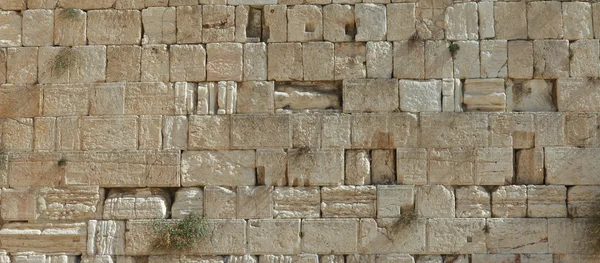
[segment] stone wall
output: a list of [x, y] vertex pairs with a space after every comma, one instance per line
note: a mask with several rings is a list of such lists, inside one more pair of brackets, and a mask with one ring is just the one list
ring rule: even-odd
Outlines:
[[[64, 263], [157, 263], [161, 262], [246, 263], [543, 262], [600, 262], [600, 131], [600, 3], [556, 1], [360, 0], [0, 0], [0, 157], [0, 263]], [[151, 246], [157, 234], [148, 227], [160, 221], [175, 222], [194, 212], [207, 218], [210, 234], [192, 249], [184, 251], [160, 251]]]

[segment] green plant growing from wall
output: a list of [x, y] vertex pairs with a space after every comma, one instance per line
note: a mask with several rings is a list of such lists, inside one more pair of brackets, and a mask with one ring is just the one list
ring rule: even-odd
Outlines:
[[449, 52], [450, 52], [452, 56], [453, 58], [460, 49], [460, 46], [459, 45], [455, 43], [451, 43], [448, 47]]
[[68, 9], [61, 10], [63, 11], [59, 14], [60, 18], [65, 19], [69, 19], [69, 20], [78, 18], [78, 9], [70, 8], [66, 8]]
[[57, 53], [51, 61], [50, 69], [51, 69], [53, 75], [58, 77], [63, 75], [69, 71], [76, 62], [77, 58], [76, 52], [75, 52], [70, 48], [64, 48]]
[[403, 213], [392, 223], [392, 224], [389, 231], [393, 234], [397, 234], [401, 232], [402, 230], [407, 228], [414, 224], [419, 218], [417, 212], [413, 211], [408, 211]]
[[160, 250], [185, 250], [193, 248], [196, 243], [208, 235], [209, 229], [206, 219], [194, 213], [192, 213], [174, 223], [162, 221], [157, 221], [152, 224], [152, 229], [157, 238], [154, 240], [153, 247]]
[[61, 166], [66, 166], [67, 162], [67, 159], [64, 157], [60, 158], [57, 162], [57, 165], [63, 167]]

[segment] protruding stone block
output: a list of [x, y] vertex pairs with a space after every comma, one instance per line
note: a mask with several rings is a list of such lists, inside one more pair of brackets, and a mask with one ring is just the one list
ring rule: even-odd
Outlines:
[[415, 80], [399, 80], [400, 109], [401, 111], [416, 112], [426, 112], [428, 111], [437, 112], [441, 111], [442, 105], [441, 96], [442, 82], [438, 80], [417, 81]]
[[104, 204], [103, 217], [105, 219], [160, 219], [167, 218], [170, 212], [171, 202], [169, 194], [163, 190], [157, 189], [139, 188], [141, 189], [122, 190], [114, 189], [110, 191]]
[[321, 7], [314, 5], [297, 5], [288, 7], [287, 11], [288, 29], [288, 42], [303, 42], [323, 40], [323, 18]]
[[202, 189], [198, 187], [190, 187], [188, 188], [179, 188], [175, 194], [174, 202], [171, 208], [171, 218], [176, 219], [182, 219], [189, 215], [193, 213], [200, 216], [204, 215], [203, 205], [204, 199], [204, 193]]
[[275, 187], [273, 194], [273, 210], [275, 218], [307, 218], [320, 217], [320, 189], [317, 187]]
[[512, 185], [508, 186], [502, 186], [500, 187], [492, 193], [492, 213], [493, 217], [525, 217], [527, 210], [527, 186], [523, 185]]
[[463, 102], [467, 111], [504, 111], [506, 106], [506, 96], [504, 84], [504, 79], [486, 79], [482, 80], [478, 79], [469, 79], [465, 81], [463, 91]]
[[106, 220], [104, 221], [90, 220], [88, 223], [88, 253], [92, 255], [125, 255], [125, 221], [110, 221]]
[[38, 253], [62, 253], [77, 254], [86, 253], [87, 230], [86, 223], [58, 223], [38, 224], [16, 223], [6, 223], [0, 231], [0, 240], [2, 240], [2, 246], [3, 250], [11, 253], [20, 252], [25, 248], [28, 251]]
[[461, 187], [456, 189], [456, 217], [463, 218], [487, 218], [491, 217], [491, 196], [483, 187], [479, 186], [470, 186], [466, 187]]
[[255, 175], [255, 151], [187, 151], [183, 153], [181, 166], [182, 186], [218, 185], [227, 186], [254, 185], [256, 180]]
[[321, 207], [322, 217], [374, 217], [376, 213], [376, 209], [377, 189], [373, 186], [340, 186], [336, 187], [323, 187], [321, 193]]
[[71, 186], [69, 187], [42, 187], [37, 190], [36, 211], [36, 219], [39, 221], [78, 221], [98, 218], [102, 218], [103, 204], [105, 191], [97, 186]]

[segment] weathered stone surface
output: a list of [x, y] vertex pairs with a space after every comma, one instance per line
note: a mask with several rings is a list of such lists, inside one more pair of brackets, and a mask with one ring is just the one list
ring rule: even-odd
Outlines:
[[378, 254], [401, 253], [421, 253], [425, 251], [426, 247], [426, 221], [422, 219], [418, 219], [414, 221], [406, 222], [391, 218], [375, 220], [376, 219], [367, 218], [360, 221], [359, 252], [362, 254]]
[[544, 180], [544, 155], [543, 148], [535, 148], [533, 149], [524, 149], [517, 152], [516, 157], [517, 166], [516, 167], [516, 184], [543, 184]]
[[83, 10], [90, 9], [101, 9], [110, 8], [115, 4], [115, 0], [98, 0], [100, 1], [92, 0], [58, 0], [58, 6], [64, 8], [72, 8], [85, 9]]
[[272, 116], [266, 115], [232, 115], [231, 140], [231, 146], [235, 148], [240, 148], [244, 149], [249, 148], [287, 148], [291, 146], [291, 138], [290, 117], [285, 115], [276, 115]]
[[567, 189], [567, 197], [568, 213], [570, 217], [594, 217], [598, 213], [596, 209], [598, 204], [597, 196], [600, 196], [600, 187], [596, 186], [572, 186]]
[[[277, 255], [261, 255], [259, 258], [259, 262], [272, 263], [283, 263], [287, 262], [308, 263], [318, 263], [319, 261], [319, 256], [315, 254], [299, 254], [291, 256]], [[325, 256], [324, 255], [321, 259], [321, 260], [325, 260]]]
[[162, 219], [167, 218], [170, 212], [171, 200], [170, 195], [165, 191], [160, 189], [142, 188], [137, 189], [123, 190], [112, 189], [108, 194], [104, 203], [103, 218], [106, 219]]
[[467, 78], [480, 78], [480, 58], [479, 54], [480, 46], [478, 41], [457, 41], [453, 43], [459, 46], [459, 51], [453, 55], [454, 63], [454, 77], [462, 79]]
[[36, 201], [34, 197], [35, 191], [31, 190], [27, 188], [18, 188], [16, 189], [3, 189], [0, 193], [0, 200], [2, 201], [2, 205], [0, 207], [0, 216], [3, 220], [8, 221], [34, 221], [36, 214], [35, 215], [36, 207]]
[[398, 108], [398, 82], [394, 79], [378, 79], [374, 80], [370, 79], [364, 80], [344, 80], [343, 101], [343, 106], [344, 112], [370, 112], [393, 111]]
[[342, 100], [343, 82], [324, 82], [275, 82], [275, 108], [276, 110], [309, 111], [319, 111], [335, 109], [342, 109]]
[[494, 2], [479, 2], [477, 4], [479, 20], [480, 21], [479, 26], [479, 39], [486, 39], [493, 38], [497, 35], [495, 34], [494, 11]]
[[535, 125], [536, 129], [535, 144], [537, 147], [550, 146], [560, 146], [565, 145], [566, 138], [565, 129], [565, 113], [536, 113], [535, 116]]
[[163, 141], [163, 149], [168, 150], [186, 150], [188, 142], [188, 121], [186, 116], [164, 116], [163, 127], [162, 131]]
[[269, 185], [282, 186], [287, 184], [287, 180], [286, 176], [287, 170], [287, 153], [282, 149], [257, 149], [256, 155], [257, 155], [256, 165], [257, 167], [257, 179], [259, 185]]
[[70, 187], [42, 187], [38, 189], [36, 193], [38, 196], [36, 202], [36, 220], [41, 221], [78, 221], [97, 218], [101, 217], [103, 209], [102, 204], [104, 200], [104, 189], [101, 189], [97, 186], [72, 186]]
[[323, 117], [323, 123], [321, 139], [321, 144], [323, 148], [350, 148], [351, 144], [351, 115], [345, 114], [324, 114]]
[[458, 253], [462, 254], [475, 253], [486, 253], [486, 239], [487, 235], [484, 231], [484, 227], [486, 224], [485, 219], [432, 219], [427, 222], [428, 228], [427, 234], [428, 250], [429, 253]]
[[566, 2], [562, 4], [563, 30], [563, 34], [564, 38], [572, 40], [582, 39], [587, 38], [593, 38], [592, 13], [592, 8], [590, 4], [585, 2]]
[[438, 80], [417, 81], [413, 80], [399, 80], [400, 110], [411, 112], [425, 112], [430, 111], [437, 112], [441, 111], [442, 105], [441, 96], [442, 82]]
[[[557, 258], [550, 254], [473, 254], [471, 259], [473, 263], [496, 262], [519, 262], [524, 263], [547, 262], [551, 262]], [[562, 258], [563, 256], [562, 254], [560, 255], [555, 255]]]
[[265, 5], [263, 10], [264, 16], [264, 23], [262, 35], [262, 39], [266, 42], [286, 42], [288, 37], [287, 28], [288, 28], [287, 21], [287, 7], [284, 5]]
[[131, 46], [107, 46], [107, 58], [106, 81], [140, 81], [141, 73], [141, 54], [142, 48], [138, 46], [129, 45]]
[[527, 210], [527, 187], [524, 185], [512, 185], [508, 186], [501, 186], [496, 190], [492, 194], [492, 213], [493, 217], [525, 217]]
[[183, 219], [188, 215], [194, 213], [194, 214], [202, 216], [204, 211], [203, 208], [204, 194], [202, 189], [198, 187], [190, 187], [188, 188], [179, 188], [175, 194], [174, 201], [171, 208], [171, 218], [176, 219]]
[[99, 83], [92, 86], [89, 90], [89, 101], [90, 99], [89, 111], [90, 115], [120, 115], [124, 114], [125, 103], [124, 102], [125, 87], [125, 83], [116, 83]]
[[445, 16], [446, 38], [449, 40], [464, 40], [479, 39], [479, 35], [477, 3], [460, 3], [450, 6], [446, 9]]
[[22, 19], [20, 15], [16, 12], [12, 11], [0, 11], [0, 35], [3, 37], [0, 37], [0, 47], [20, 46], [22, 43]]
[[531, 2], [527, 3], [527, 14], [528, 36], [531, 39], [559, 39], [563, 37], [563, 22], [561, 8], [561, 2], [555, 1], [550, 1], [546, 2]]
[[92, 255], [125, 255], [125, 221], [111, 221], [107, 220], [103, 221], [91, 220], [88, 223], [88, 253]]
[[87, 13], [87, 38], [89, 44], [141, 44], [142, 24], [141, 13], [136, 10], [92, 10]]
[[203, 42], [207, 43], [220, 42], [227, 42], [235, 40], [235, 7], [222, 5], [204, 5], [202, 11], [202, 34]]
[[555, 148], [545, 148], [545, 158], [546, 180], [546, 184], [564, 184], [587, 185], [595, 185], [600, 184], [600, 182], [595, 174], [596, 169], [598, 169], [600, 153], [598, 148], [578, 148], [559, 147]]
[[343, 150], [333, 149], [311, 150], [295, 149], [288, 150], [288, 186], [317, 186], [338, 185], [344, 183], [344, 154]]
[[387, 32], [386, 9], [385, 5], [368, 4], [359, 4], [355, 5], [355, 15], [356, 33], [355, 37], [356, 41], [376, 41], [385, 40]]
[[[593, 254], [591, 253], [596, 247], [596, 236], [589, 231], [595, 227], [595, 226], [593, 221], [588, 219], [578, 219], [557, 218], [555, 219], [548, 219], [548, 234], [549, 250], [558, 254]], [[590, 261], [579, 260], [579, 262], [593, 262], [594, 258]]]
[[181, 172], [183, 186], [192, 186], [215, 185], [227, 186], [250, 185], [254, 185], [256, 180], [255, 175], [255, 151], [185, 151], [182, 156]]
[[546, 80], [540, 80], [534, 79], [523, 82], [507, 83], [507, 110], [528, 112], [551, 111], [556, 111], [556, 106], [554, 100], [554, 86], [552, 81]]
[[534, 148], [535, 137], [534, 114], [522, 114], [516, 113], [504, 114], [500, 114], [493, 114], [489, 115], [489, 130], [490, 134], [489, 141], [490, 146], [505, 147], [511, 147], [517, 149]]
[[16, 48], [8, 48], [6, 54], [7, 54], [6, 61], [6, 71], [7, 77], [6, 79], [7, 83], [21, 84], [28, 83], [32, 84], [38, 82], [38, 67], [37, 63], [38, 49], [37, 47], [18, 47]]
[[176, 12], [176, 26], [177, 32], [176, 36], [177, 40], [177, 43], [202, 43], [202, 30], [198, 30], [202, 27], [202, 5], [185, 5], [183, 6], [178, 6]]
[[138, 146], [139, 150], [156, 150], [162, 148], [162, 134], [161, 136], [162, 128], [162, 116], [140, 116], [139, 121], [138, 136], [139, 142]]
[[171, 115], [175, 113], [175, 90], [172, 84], [159, 82], [145, 82], [141, 83], [127, 83], [125, 90], [125, 114], [144, 115], [159, 115], [163, 114], [167, 115]]
[[415, 213], [421, 217], [426, 218], [451, 218], [455, 217], [455, 199], [454, 190], [452, 187], [448, 187], [441, 185], [429, 185], [425, 186], [420, 186], [416, 187], [415, 202]]
[[508, 76], [512, 78], [533, 78], [533, 66], [534, 62], [533, 51], [533, 43], [529, 41], [508, 41]]
[[366, 46], [367, 52], [366, 60], [367, 72], [367, 76], [370, 78], [391, 78], [392, 74], [393, 66], [393, 50], [391, 42], [379, 41], [374, 42], [367, 42]]
[[428, 159], [428, 153], [426, 149], [420, 148], [410, 149], [412, 148], [398, 148], [396, 152], [397, 162], [397, 182], [400, 184], [406, 184], [423, 185], [427, 183]]
[[345, 150], [345, 177], [344, 184], [349, 185], [367, 185], [371, 183], [371, 172], [370, 156], [368, 151], [364, 150]]
[[390, 4], [386, 5], [387, 15], [387, 41], [393, 41], [408, 40], [416, 34], [416, 5], [413, 3], [400, 3], [396, 4]]
[[565, 119], [565, 123], [566, 141], [569, 145], [574, 146], [594, 146], [598, 145], [599, 136], [598, 131], [598, 116], [594, 113], [568, 113]]
[[244, 44], [244, 64], [243, 73], [245, 81], [256, 80], [267, 80], [267, 45], [263, 42], [260, 43], [248, 43]]
[[144, 35], [142, 41], [143, 44], [170, 44], [175, 43], [177, 39], [176, 32], [176, 7], [149, 7], [142, 10], [142, 20], [144, 31]]
[[274, 218], [307, 218], [320, 217], [320, 189], [317, 187], [275, 187], [273, 194], [273, 208]]
[[334, 80], [334, 44], [329, 42], [310, 42], [303, 44], [303, 66], [304, 80], [310, 81], [329, 80]]
[[527, 218], [519, 219], [494, 219], [487, 220], [489, 231], [487, 238], [487, 248], [490, 253], [548, 253], [548, 223], [546, 219], [531, 219]]
[[513, 156], [513, 150], [510, 148], [488, 148], [482, 148], [477, 150], [475, 168], [475, 185], [501, 185], [510, 184], [513, 180], [514, 173]]
[[598, 40], [589, 40], [580, 40], [570, 43], [570, 77], [595, 77], [599, 71], [599, 67], [597, 62], [600, 55], [600, 49]]
[[273, 194], [273, 186], [237, 186], [237, 218], [242, 218], [246, 219], [251, 218], [272, 218], [273, 206], [273, 202], [272, 198]]
[[400, 217], [402, 214], [409, 213], [413, 210], [414, 206], [414, 186], [406, 185], [397, 186], [393, 185], [377, 185], [377, 218]]
[[268, 45], [268, 64], [268, 80], [284, 81], [297, 80], [303, 80], [303, 60], [302, 45], [299, 43], [274, 43]]
[[9, 1], [4, 1], [4, 2], [0, 4], [0, 9], [5, 10], [21, 10], [26, 9], [26, 4], [25, 0], [7, 0]]
[[207, 45], [207, 62], [206, 66], [207, 74], [207, 80], [211, 81], [228, 80], [241, 81], [243, 74], [243, 48], [242, 44], [236, 43], [211, 43]]
[[420, 121], [421, 123], [421, 136], [420, 145], [424, 147], [439, 148], [488, 146], [488, 129], [487, 131], [488, 122], [486, 114], [472, 113], [422, 113]]
[[494, 17], [496, 36], [499, 39], [505, 39], [509, 40], [518, 39], [527, 39], [528, 27], [526, 2], [494, 2]]
[[16, 119], [7, 119], [3, 120], [1, 128], [3, 132], [1, 139], [2, 139], [2, 143], [3, 151], [29, 151], [33, 150], [33, 140], [34, 128], [33, 119], [29, 118], [18, 118]]
[[[480, 43], [481, 49], [480, 53], [481, 57], [481, 78], [503, 78], [507, 76], [507, 59], [508, 61], [507, 40], [485, 40]], [[461, 50], [457, 53], [456, 58], [463, 52], [461, 46]]]
[[274, 113], [274, 83], [269, 81], [248, 81], [246, 82], [242, 82], [237, 91], [237, 113]]
[[[193, 82], [204, 81], [206, 78], [206, 52], [202, 46], [203, 45], [171, 45], [169, 49], [170, 55], [170, 81], [174, 82], [177, 81], [188, 81]], [[213, 45], [207, 45], [210, 47]]]
[[[47, 117], [42, 117], [38, 118], [34, 118], [34, 151], [51, 151], [55, 150], [56, 140], [56, 118]], [[2, 162], [0, 160], [0, 165]]]
[[307, 219], [302, 221], [302, 252], [309, 253], [316, 253], [323, 254], [327, 253], [336, 254], [343, 254], [356, 253], [358, 249], [358, 241], [359, 221], [356, 219]]
[[56, 139], [56, 149], [60, 151], [71, 150], [81, 150], [81, 145], [80, 126], [81, 118], [77, 117], [57, 117], [56, 126], [56, 130], [57, 134]]
[[52, 10], [41, 10], [27, 10], [23, 12], [23, 16], [22, 25], [23, 29], [22, 44], [25, 46], [37, 46], [52, 45], [53, 41], [53, 33], [54, 15]]
[[394, 114], [357, 114], [353, 115], [352, 126], [352, 148], [385, 148], [408, 147], [416, 147], [418, 142], [417, 121], [417, 115], [410, 113], [398, 113]]
[[[561, 78], [568, 77], [569, 73], [569, 50], [568, 45], [570, 43], [566, 40], [537, 40], [533, 42], [534, 44], [534, 78]], [[544, 14], [545, 17], [548, 14]]]
[[205, 217], [210, 218], [236, 218], [237, 204], [237, 196], [236, 191], [224, 187], [214, 186], [205, 186], [204, 189], [205, 198], [204, 199], [204, 213]]
[[320, 138], [322, 131], [322, 121], [321, 114], [315, 113], [310, 113], [306, 114], [295, 114], [291, 116], [292, 136], [292, 140], [293, 148], [301, 148], [316, 149], [320, 148]]
[[5, 251], [13, 253], [21, 251], [25, 248], [28, 251], [40, 253], [72, 253], [77, 254], [86, 252], [86, 242], [87, 238], [86, 223], [57, 224], [59, 223], [49, 224], [6, 223], [0, 231], [0, 244]]
[[595, 112], [600, 111], [599, 105], [595, 103], [600, 97], [600, 83], [589, 79], [581, 78], [577, 79], [561, 79], [557, 80], [557, 106], [559, 111]]
[[453, 77], [453, 63], [452, 56], [449, 50], [448, 46], [449, 44], [445, 41], [425, 41], [425, 78], [449, 78]]
[[92, 117], [82, 118], [81, 127], [81, 132], [82, 148], [85, 150], [135, 150], [137, 147], [137, 118], [135, 117], [118, 118]]
[[248, 220], [248, 247], [249, 253], [254, 254], [298, 254], [301, 249], [301, 242], [300, 231], [301, 221], [298, 219], [274, 219], [270, 220]]
[[544, 186], [532, 185], [527, 186], [528, 199], [527, 204], [528, 202], [527, 215], [529, 217], [567, 217], [567, 208], [566, 204], [567, 190], [565, 186], [553, 185]]
[[470, 186], [468, 187], [461, 187], [456, 189], [456, 217], [465, 218], [465, 217], [470, 218], [474, 217], [477, 218], [487, 218], [491, 217], [491, 202], [490, 195], [483, 187], [479, 186]]
[[464, 82], [463, 93], [463, 103], [467, 111], [504, 111], [506, 104], [506, 96], [504, 84], [504, 79], [468, 79]]
[[142, 50], [141, 65], [141, 81], [146, 82], [168, 82], [170, 77], [169, 57], [168, 46], [160, 44], [156, 44], [152, 45], [148, 45], [144, 46]]
[[395, 184], [397, 176], [396, 175], [396, 162], [395, 157], [394, 150], [386, 150], [379, 149], [371, 151], [371, 178], [373, 184]]
[[374, 217], [376, 213], [376, 209], [377, 189], [373, 186], [340, 186], [336, 187], [323, 187], [321, 191], [321, 209], [322, 217]]
[[323, 6], [323, 32], [324, 40], [335, 42], [352, 41], [356, 33], [355, 26], [354, 7], [350, 5], [331, 4]]
[[288, 36], [287, 40], [290, 42], [302, 42], [323, 40], [323, 26], [322, 11], [320, 7], [315, 5], [296, 5], [287, 8], [288, 32]]

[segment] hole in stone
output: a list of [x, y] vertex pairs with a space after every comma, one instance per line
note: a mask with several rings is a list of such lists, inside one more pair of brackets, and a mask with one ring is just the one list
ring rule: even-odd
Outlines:
[[315, 25], [311, 23], [307, 23], [306, 25], [305, 23], [305, 32], [310, 33], [315, 32]]
[[353, 40], [356, 34], [356, 29], [354, 24], [352, 23], [350, 23], [345, 25], [345, 34], [351, 37], [352, 37]]
[[472, 237], [470, 236], [467, 237], [467, 242], [472, 242]]
[[[262, 34], [262, 10], [260, 9], [254, 8], [250, 8], [248, 16], [248, 23], [246, 29], [246, 37], [248, 38], [260, 38]], [[258, 43], [258, 39], [257, 40]]]

